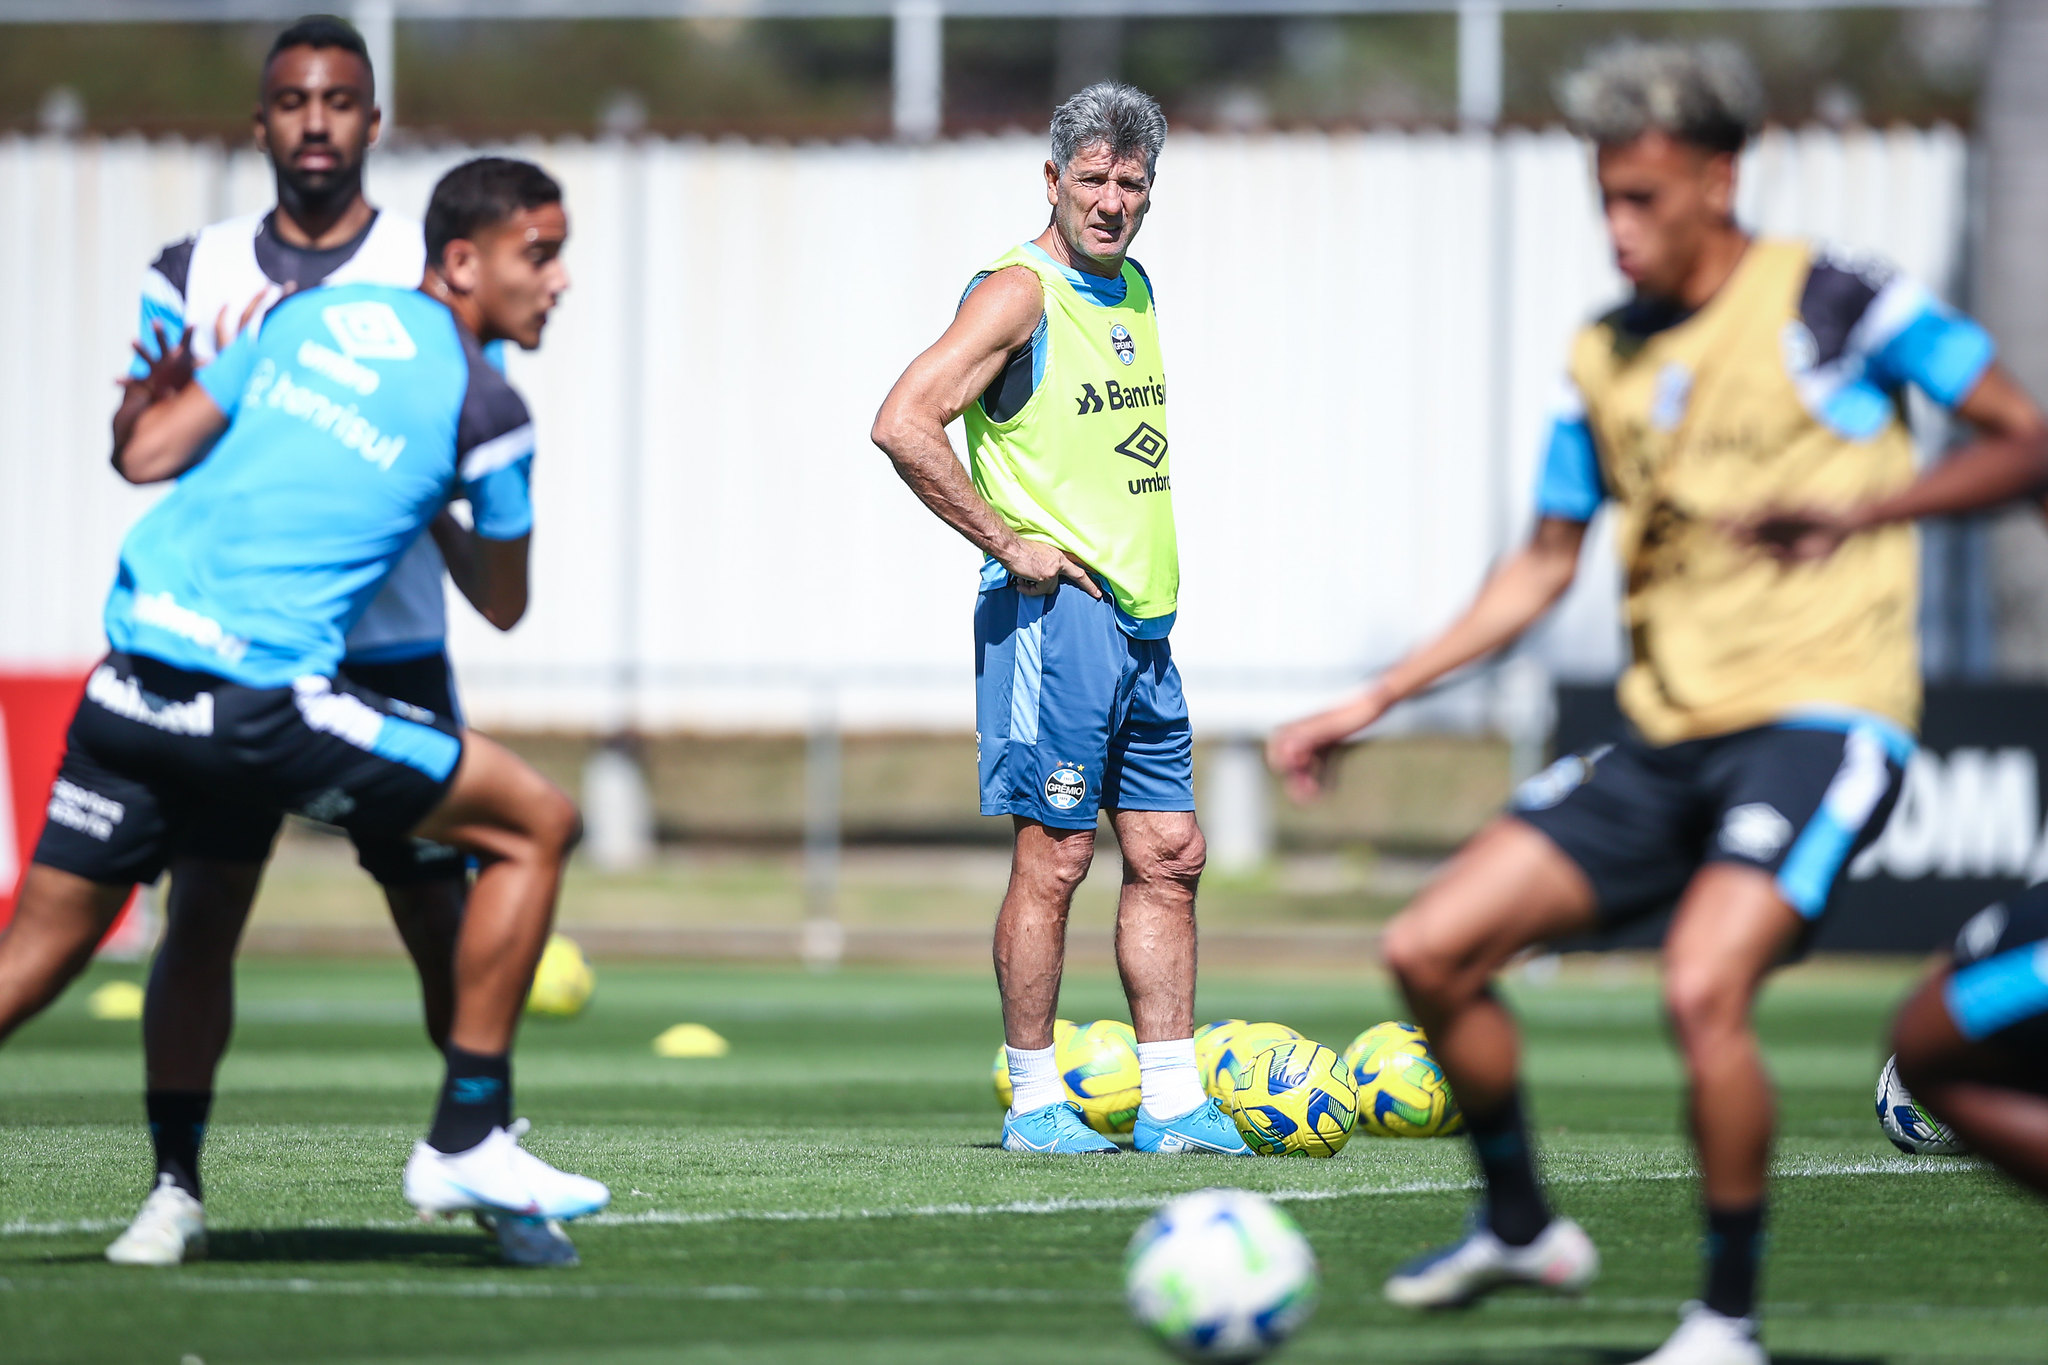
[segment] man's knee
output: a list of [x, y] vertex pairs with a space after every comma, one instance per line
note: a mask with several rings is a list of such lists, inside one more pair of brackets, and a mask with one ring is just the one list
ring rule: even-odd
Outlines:
[[1746, 1029], [1751, 985], [1738, 974], [1725, 970], [1671, 962], [1667, 967], [1664, 988], [1666, 1012], [1682, 1046], [1701, 1045]]
[[1127, 877], [1135, 880], [1175, 884], [1191, 889], [1198, 883], [1206, 864], [1206, 841], [1198, 826], [1191, 821], [1184, 828], [1165, 831], [1124, 849]]
[[1389, 971], [1409, 994], [1432, 998], [1442, 995], [1448, 990], [1455, 975], [1455, 962], [1427, 928], [1425, 916], [1415, 907], [1394, 918], [1383, 932], [1381, 946], [1382, 958]]
[[1062, 906], [1085, 878], [1092, 864], [1095, 840], [1093, 831], [1054, 831], [1040, 826], [1028, 826], [1019, 833], [1013, 860], [1013, 880], [1058, 898]]
[[541, 847], [556, 860], [565, 860], [583, 838], [584, 826], [579, 808], [564, 792], [550, 783], [545, 785], [545, 796], [536, 802], [534, 835]]

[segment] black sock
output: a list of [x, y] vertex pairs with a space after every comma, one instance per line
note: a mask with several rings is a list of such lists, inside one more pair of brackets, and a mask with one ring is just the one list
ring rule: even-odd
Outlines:
[[1750, 1317], [1754, 1311], [1757, 1279], [1762, 1253], [1764, 1206], [1761, 1202], [1750, 1207], [1728, 1210], [1708, 1209], [1706, 1246], [1707, 1270], [1703, 1301], [1710, 1310], [1728, 1317]]
[[1544, 1198], [1536, 1172], [1519, 1087], [1500, 1108], [1485, 1116], [1466, 1111], [1466, 1122], [1487, 1187], [1487, 1222], [1492, 1231], [1509, 1246], [1526, 1246], [1534, 1240], [1550, 1222], [1552, 1216]]
[[199, 1158], [213, 1098], [211, 1090], [198, 1092], [148, 1090], [145, 1097], [146, 1113], [151, 1133], [158, 1177], [169, 1176], [175, 1184], [196, 1199], [202, 1198], [199, 1174]]
[[509, 1057], [474, 1054], [451, 1044], [445, 1049], [446, 1072], [436, 1114], [426, 1141], [443, 1154], [464, 1151], [479, 1144], [494, 1128], [509, 1125], [511, 1108]]

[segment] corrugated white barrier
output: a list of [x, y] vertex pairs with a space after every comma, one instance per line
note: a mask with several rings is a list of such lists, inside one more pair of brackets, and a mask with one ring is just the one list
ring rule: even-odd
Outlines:
[[[501, 637], [457, 606], [454, 645], [473, 715], [487, 724], [584, 728], [803, 724], [829, 704], [847, 725], [970, 727], [970, 612], [977, 556], [916, 504], [865, 438], [875, 407], [903, 364], [942, 330], [970, 273], [1045, 222], [1038, 140], [1006, 137], [921, 148], [572, 141], [524, 146], [568, 187], [574, 286], [540, 353], [512, 362], [541, 427], [535, 607], [515, 633]], [[1175, 489], [1186, 573], [1177, 648], [1200, 726], [1259, 725], [1328, 695], [1447, 619], [1507, 540], [1522, 534], [1544, 416], [1573, 326], [1617, 296], [1581, 147], [1562, 133], [1176, 136], [1137, 253], [1157, 284], [1171, 383]], [[105, 424], [133, 329], [140, 272], [159, 246], [207, 220], [268, 202], [268, 168], [252, 154], [183, 144], [0, 138], [0, 544], [0, 666], [82, 663], [99, 649], [98, 614], [121, 534], [153, 496], [124, 487], [104, 466]], [[1940, 288], [1950, 282], [1961, 238], [1965, 145], [1955, 131], [1772, 133], [1752, 154], [1743, 179], [1744, 217], [1767, 231], [1815, 233], [1886, 255]], [[1581, 585], [1534, 646], [1545, 663], [1582, 674], [1614, 667], [1612, 561], [1594, 550]], [[401, 150], [373, 157], [373, 198], [418, 214], [434, 178], [468, 149]], [[1484, 718], [1483, 695], [1439, 713], [1451, 724]]]

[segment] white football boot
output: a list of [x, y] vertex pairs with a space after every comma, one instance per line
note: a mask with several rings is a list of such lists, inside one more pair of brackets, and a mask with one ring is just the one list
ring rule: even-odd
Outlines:
[[609, 1189], [599, 1181], [556, 1169], [518, 1146], [529, 1125], [523, 1118], [507, 1128], [494, 1128], [483, 1141], [466, 1151], [445, 1155], [423, 1141], [417, 1144], [403, 1171], [402, 1194], [425, 1218], [471, 1212], [540, 1220], [567, 1220], [593, 1213], [609, 1204]]
[[1754, 1319], [1729, 1317], [1707, 1308], [1702, 1302], [1688, 1302], [1682, 1309], [1682, 1324], [1657, 1351], [1639, 1361], [1635, 1365], [1768, 1365], [1768, 1356], [1757, 1338], [1757, 1325]]
[[202, 1203], [176, 1184], [170, 1175], [164, 1173], [130, 1225], [105, 1251], [106, 1260], [117, 1265], [172, 1266], [204, 1257], [206, 1246], [205, 1222]]
[[1579, 1294], [1597, 1276], [1600, 1255], [1580, 1224], [1558, 1216], [1525, 1247], [1509, 1247], [1480, 1220], [1475, 1220], [1463, 1241], [1425, 1255], [1401, 1267], [1384, 1283], [1385, 1298], [1398, 1305], [1416, 1308], [1448, 1308], [1464, 1305], [1501, 1286], [1528, 1285], [1564, 1294]]

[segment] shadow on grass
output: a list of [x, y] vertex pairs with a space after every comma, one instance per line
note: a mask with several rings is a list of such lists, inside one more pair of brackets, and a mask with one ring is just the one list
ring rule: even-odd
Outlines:
[[470, 1266], [501, 1263], [496, 1241], [481, 1233], [455, 1234], [423, 1228], [417, 1231], [355, 1228], [277, 1228], [210, 1232], [206, 1257], [209, 1261], [239, 1263], [286, 1262], [334, 1263], [401, 1262], [416, 1265]]

